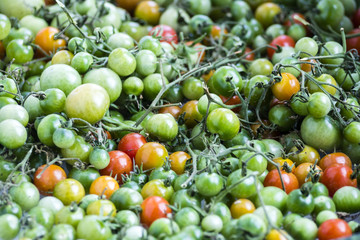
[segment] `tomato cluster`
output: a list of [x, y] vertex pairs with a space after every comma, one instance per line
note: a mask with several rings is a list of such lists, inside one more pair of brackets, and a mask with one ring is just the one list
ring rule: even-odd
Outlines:
[[353, 236], [360, 238], [360, 177], [360, 86], [360, 2], [355, 0], [182, 0], [55, 0], [0, 0], [0, 239], [76, 239], [93, 240], [122, 239], [126, 240], [149, 239], [277, 239], [322, 240]]

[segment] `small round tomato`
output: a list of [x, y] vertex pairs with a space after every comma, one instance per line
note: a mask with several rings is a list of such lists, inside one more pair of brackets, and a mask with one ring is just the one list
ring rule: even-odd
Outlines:
[[151, 196], [158, 196], [163, 198], [168, 201], [169, 201], [172, 196], [174, 192], [173, 187], [164, 182], [162, 179], [154, 179], [152, 180], [151, 180], [144, 185], [141, 191], [141, 194], [144, 199], [147, 198]]
[[169, 158], [171, 165], [171, 169], [174, 171], [179, 175], [184, 173], [185, 167], [188, 160], [191, 159], [191, 156], [187, 153], [183, 151], [179, 151], [172, 153], [169, 157]]
[[303, 185], [306, 182], [311, 181], [312, 178], [310, 177], [307, 179], [306, 179], [312, 168], [313, 168], [318, 171], [322, 172], [322, 170], [319, 166], [315, 165], [315, 166], [311, 163], [303, 163], [299, 165], [295, 168], [295, 169], [294, 173], [297, 178], [299, 182], [299, 186]]
[[324, 170], [331, 166], [332, 165], [345, 165], [351, 168], [352, 167], [352, 163], [349, 157], [345, 154], [341, 152], [334, 152], [336, 153], [331, 153], [326, 155], [322, 158], [321, 159], [318, 164], [320, 168]]
[[195, 126], [198, 122], [200, 122], [203, 116], [199, 111], [197, 106], [198, 102], [197, 100], [193, 100], [187, 102], [183, 105], [181, 110], [181, 114], [185, 113], [184, 119], [185, 121], [186, 126], [191, 128]]
[[135, 17], [146, 21], [148, 24], [153, 25], [157, 24], [159, 21], [161, 15], [160, 10], [160, 8], [157, 2], [153, 1], [141, 1], [137, 6], [135, 10]]
[[221, 95], [228, 97], [232, 96], [234, 92], [234, 88], [238, 88], [236, 89], [240, 92], [243, 86], [243, 81], [240, 75], [236, 70], [235, 68], [227, 66], [224, 66], [217, 69], [209, 81], [210, 89], [212, 91]]
[[122, 183], [122, 175], [129, 175], [131, 170], [133, 169], [133, 165], [132, 161], [129, 156], [125, 153], [121, 151], [115, 150], [117, 151], [110, 151], [109, 153], [110, 159], [110, 163], [104, 169], [100, 170], [100, 174], [103, 175], [107, 175], [117, 179], [120, 184]]
[[[242, 174], [242, 170], [238, 169], [230, 174], [227, 179], [226, 186], [227, 188], [232, 187], [230, 193], [233, 197], [240, 198], [248, 198], [253, 196], [256, 195], [257, 190], [255, 189], [260, 188], [260, 189], [263, 187], [260, 181], [259, 181], [253, 177], [248, 177], [247, 175], [243, 176]], [[253, 172], [250, 170], [247, 170], [248, 175], [249, 174]], [[243, 179], [244, 179], [240, 184], [239, 181]]]
[[192, 208], [188, 207], [183, 207], [185, 208], [182, 208], [176, 213], [175, 218], [176, 223], [178, 224], [180, 228], [183, 228], [187, 226], [194, 225], [198, 225], [200, 222], [200, 217], [197, 211]]
[[180, 117], [181, 112], [181, 108], [178, 106], [170, 106], [166, 107], [166, 106], [159, 109], [159, 113], [168, 113], [172, 115], [175, 119], [178, 119], [179, 115]]
[[149, 227], [154, 221], [158, 219], [167, 217], [167, 214], [169, 214], [173, 211], [169, 208], [169, 204], [164, 198], [156, 196], [153, 196], [146, 198], [141, 205], [142, 210], [141, 215], [141, 222], [145, 225]]
[[14, 187], [10, 188], [9, 194], [12, 200], [13, 201], [19, 205], [23, 211], [27, 211], [39, 204], [40, 195], [38, 190], [35, 185], [29, 182], [23, 182], [19, 184], [21, 185], [12, 186]]
[[210, 113], [207, 119], [206, 124], [207, 127], [210, 132], [219, 135], [220, 139], [225, 140], [230, 140], [235, 137], [238, 133], [240, 128], [240, 122], [238, 118], [233, 111], [230, 110], [225, 108], [217, 108]]
[[230, 209], [232, 218], [236, 219], [241, 217], [241, 216], [245, 214], [254, 212], [256, 208], [255, 207], [253, 203], [250, 200], [246, 199], [237, 199], [237, 200], [233, 202]]
[[271, 88], [273, 94], [277, 99], [282, 100], [290, 100], [290, 98], [300, 90], [300, 84], [297, 78], [293, 75], [289, 73], [282, 73], [281, 76], [282, 77], [280, 82], [276, 82]]
[[[294, 163], [294, 162], [287, 158], [285, 159], [280, 157], [278, 158], [273, 159], [273, 162], [279, 164], [280, 168], [282, 168], [286, 162], [288, 166], [292, 166]], [[271, 170], [277, 169], [275, 165], [273, 164], [268, 164], [267, 168], [268, 170], [269, 171], [273, 171]], [[292, 172], [296, 171], [295, 170], [294, 166], [292, 169]]]
[[304, 215], [310, 214], [314, 209], [315, 205], [314, 203], [314, 199], [312, 195], [308, 193], [309, 194], [304, 194], [300, 189], [296, 189], [289, 194], [287, 201], [287, 209], [293, 213], [296, 213]]
[[263, 58], [259, 58], [255, 60], [250, 64], [249, 71], [251, 77], [258, 75], [269, 75], [272, 73], [273, 69], [273, 64], [267, 59]]
[[0, 144], [7, 148], [11, 149], [15, 149], [20, 147], [24, 145], [26, 141], [27, 137], [27, 133], [25, 128], [19, 121], [12, 119], [6, 119], [0, 123]]
[[319, 180], [328, 188], [330, 197], [331, 196], [333, 196], [336, 191], [341, 188], [345, 186], [350, 186], [357, 187], [357, 180], [352, 175], [353, 171], [349, 166], [343, 165], [331, 165], [325, 169], [321, 179]]
[[[276, 48], [277, 46], [282, 47], [295, 47], [295, 42], [290, 36], [286, 35], [281, 35], [275, 38], [274, 38], [270, 44], [270, 46], [274, 47]], [[272, 48], [269, 47], [267, 50], [268, 56], [271, 59], [276, 50]]]
[[135, 156], [139, 148], [146, 143], [146, 140], [144, 136], [140, 134], [136, 133], [130, 133], [126, 135], [120, 140], [120, 141], [118, 145], [118, 150], [119, 150], [126, 153], [130, 158], [131, 159], [135, 158]]
[[334, 95], [337, 93], [337, 89], [334, 87], [327, 84], [331, 84], [337, 87], [338, 87], [338, 85], [335, 79], [331, 75], [327, 74], [321, 74], [320, 76], [316, 78], [316, 82], [309, 80], [306, 85], [310, 93], [321, 92], [325, 92], [317, 85], [319, 85], [327, 92], [332, 95]]
[[78, 203], [82, 200], [81, 199], [85, 196], [85, 190], [81, 183], [78, 181], [74, 179], [69, 178], [67, 179], [62, 180], [55, 185], [53, 193], [54, 196], [62, 201], [64, 205], [68, 205], [72, 203], [74, 201]]
[[15, 216], [11, 214], [5, 214], [0, 216], [0, 238], [6, 240], [16, 239], [16, 235], [17, 237], [19, 230], [20, 232], [20, 223], [19, 219]]
[[162, 114], [158, 113], [160, 114], [155, 114], [148, 119], [145, 125], [145, 130], [150, 136], [150, 137], [158, 139], [161, 141], [171, 141], [175, 139], [178, 133], [178, 124], [175, 119], [171, 114]]
[[100, 176], [92, 182], [89, 193], [91, 194], [95, 194], [101, 196], [101, 195], [105, 195], [105, 196], [108, 200], [114, 192], [118, 189], [119, 189], [119, 185], [117, 181], [113, 178], [109, 176]]
[[281, 10], [280, 6], [274, 3], [264, 3], [262, 4], [256, 8], [255, 15], [256, 20], [258, 20], [265, 28], [269, 26], [274, 23], [274, 20], [275, 16], [281, 12]]
[[[317, 150], [311, 146], [305, 145], [301, 152], [298, 152], [298, 148], [295, 146], [290, 149], [290, 154], [289, 158], [294, 161], [296, 165], [299, 165], [303, 163], [310, 163], [314, 164], [316, 162], [320, 160], [320, 156]], [[323, 169], [320, 165], [319, 163], [320, 168]]]
[[80, 221], [78, 225], [76, 230], [76, 234], [77, 238], [82, 239], [91, 240], [89, 239], [105, 240], [110, 239], [112, 236], [111, 230], [109, 226], [103, 222], [101, 218], [99, 216], [93, 215], [87, 215]]
[[319, 228], [318, 232], [318, 236], [319, 240], [326, 240], [342, 238], [349, 237], [352, 235], [352, 231], [350, 227], [347, 222], [341, 219], [331, 219], [322, 223]]
[[[89, 158], [89, 163], [94, 166], [94, 168], [98, 169], [102, 169], [106, 168], [109, 164], [110, 162], [110, 158], [109, 154], [105, 149], [97, 148], [90, 153]], [[106, 175], [105, 173], [104, 175]]]
[[66, 179], [66, 174], [64, 170], [59, 166], [53, 164], [48, 166], [47, 165], [43, 165], [39, 167], [36, 171], [34, 175], [34, 182], [35, 186], [39, 189], [40, 193], [44, 195], [52, 195], [54, 189], [56, 184], [60, 181], [64, 179]]
[[163, 25], [158, 25], [152, 28], [150, 32], [150, 35], [154, 35], [157, 37], [161, 37], [160, 40], [162, 42], [174, 43], [177, 44], [178, 42], [178, 37], [176, 31], [171, 27], [167, 25], [161, 24]]
[[222, 190], [224, 183], [223, 184], [223, 179], [219, 174], [215, 173], [212, 173], [204, 172], [199, 175], [196, 176], [195, 180], [195, 184], [196, 188], [200, 194], [206, 197], [211, 197], [216, 195]]
[[336, 206], [336, 210], [341, 212], [354, 213], [359, 211], [360, 207], [360, 191], [358, 188], [350, 186], [345, 186], [336, 191], [333, 197], [333, 200]]
[[133, 189], [131, 189], [127, 187], [122, 187], [117, 190], [112, 195], [110, 199], [115, 205], [118, 210], [129, 210], [136, 207], [139, 207], [143, 201], [143, 198], [141, 194], [137, 191]]
[[148, 142], [141, 146], [138, 150], [135, 157], [135, 161], [136, 165], [137, 165], [145, 170], [160, 167], [164, 164], [166, 157], [168, 157], [169, 156], [167, 151], [165, 147], [162, 145], [158, 143], [154, 142]]
[[56, 39], [54, 38], [55, 34], [59, 33], [59, 29], [52, 27], [46, 27], [38, 32], [36, 35], [35, 40], [35, 44], [39, 46], [39, 47], [47, 53], [53, 53], [57, 51], [57, 50], [66, 46], [66, 41], [63, 39]]
[[109, 200], [105, 199], [101, 199], [90, 203], [87, 207], [86, 212], [87, 215], [109, 216], [115, 217], [116, 213], [116, 208], [114, 204]]
[[[265, 187], [270, 186], [278, 187], [278, 188], [282, 189], [288, 194], [294, 190], [299, 188], [299, 183], [296, 177], [293, 173], [288, 173], [285, 171], [281, 171], [281, 176], [280, 176], [278, 171], [279, 170], [275, 169], [269, 172], [264, 181], [264, 185]], [[284, 190], [282, 184], [281, 182], [281, 178], [283, 181], [285, 189]]]

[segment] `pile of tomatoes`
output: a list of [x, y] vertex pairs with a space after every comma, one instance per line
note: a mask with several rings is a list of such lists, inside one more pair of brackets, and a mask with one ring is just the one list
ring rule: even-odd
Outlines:
[[355, 0], [117, 0], [1, 0], [0, 7], [0, 239], [106, 240], [111, 239], [137, 240], [144, 239], [188, 240], [215, 239], [322, 240], [346, 237], [358, 239], [360, 228], [360, 144], [360, 2]]

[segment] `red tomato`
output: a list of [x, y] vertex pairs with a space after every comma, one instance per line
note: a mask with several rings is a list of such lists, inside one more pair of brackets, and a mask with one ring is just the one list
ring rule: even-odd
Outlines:
[[[346, 40], [347, 48], [348, 51], [352, 49], [357, 49], [359, 53], [360, 51], [360, 37], [356, 37], [352, 38], [349, 38]], [[359, 34], [360, 32], [360, 28], [356, 28], [358, 29], [354, 29], [347, 34]]]
[[135, 154], [136, 155], [138, 149], [147, 142], [144, 136], [138, 133], [130, 133], [126, 135], [120, 140], [120, 141], [118, 145], [118, 150], [119, 150], [126, 153], [130, 158], [131, 159], [135, 158]]
[[[224, 104], [225, 104], [230, 106], [231, 105], [236, 105], [241, 103], [241, 102], [240, 98], [236, 95], [232, 96], [233, 97], [228, 98], [224, 96], [220, 95], [220, 97]], [[238, 108], [233, 108], [232, 111], [237, 112], [239, 112], [241, 109], [241, 107], [236, 107]]]
[[142, 210], [141, 213], [141, 221], [144, 225], [148, 227], [156, 220], [160, 218], [166, 218], [168, 214], [172, 212], [173, 211], [169, 208], [169, 204], [164, 198], [157, 196], [151, 196], [147, 198], [146, 198], [141, 205]]
[[156, 34], [157, 37], [161, 36], [160, 42], [168, 42], [169, 44], [173, 43], [177, 44], [178, 42], [178, 37], [176, 32], [172, 27], [165, 25], [158, 25], [154, 27], [153, 27], [150, 32], [150, 35]]
[[[288, 173], [285, 171], [281, 171], [281, 177], [284, 183], [285, 188], [285, 192], [288, 194], [292, 191], [299, 188], [299, 183], [296, 177], [293, 173]], [[265, 178], [264, 182], [264, 186], [272, 186], [277, 187], [284, 190], [282, 187], [280, 176], [277, 169], [274, 169], [269, 172]]]
[[318, 236], [319, 240], [326, 240], [342, 238], [351, 236], [352, 235], [352, 231], [350, 227], [347, 222], [341, 219], [331, 219], [322, 223], [319, 228], [318, 232]]
[[345, 165], [351, 168], [352, 167], [352, 163], [349, 157], [345, 154], [341, 152], [336, 152], [334, 153], [328, 154], [323, 157], [319, 162], [318, 164], [320, 168], [324, 170], [330, 166], [337, 164], [338, 165]]
[[[281, 35], [275, 38], [274, 38], [270, 44], [270, 46], [276, 47], [278, 46], [283, 47], [287, 46], [291, 47], [295, 47], [295, 41], [289, 36], [285, 35]], [[271, 48], [268, 48], [267, 50], [268, 56], [271, 60], [272, 57], [275, 52], [275, 50]]]
[[122, 174], [130, 174], [130, 172], [133, 168], [133, 163], [129, 156], [125, 153], [121, 151], [116, 150], [109, 152], [110, 160], [110, 162], [106, 168], [102, 169], [99, 171], [101, 175], [104, 175], [111, 176], [118, 180], [119, 183], [122, 183]]
[[[62, 167], [55, 165], [51, 165], [47, 166], [45, 165], [41, 165], [36, 171], [34, 175], [34, 184], [38, 189], [41, 194], [46, 195], [52, 195], [56, 184], [62, 180], [66, 179], [66, 174]], [[46, 168], [44, 171], [45, 166]]]
[[299, 13], [294, 13], [290, 15], [289, 18], [285, 21], [283, 25], [289, 27], [293, 24], [299, 24], [305, 27], [308, 27], [306, 26], [300, 21], [295, 18], [300, 18], [305, 20], [305, 16], [303, 14]]
[[352, 180], [352, 176], [353, 171], [349, 166], [343, 165], [333, 165], [325, 169], [320, 181], [328, 188], [330, 197], [331, 196], [333, 196], [336, 191], [341, 188], [345, 186], [350, 186], [357, 187], [357, 182], [356, 178]]
[[246, 47], [244, 53], [245, 56], [246, 54], [245, 60], [251, 61], [255, 59], [255, 53], [249, 53], [254, 50], [250, 49], [252, 48]]

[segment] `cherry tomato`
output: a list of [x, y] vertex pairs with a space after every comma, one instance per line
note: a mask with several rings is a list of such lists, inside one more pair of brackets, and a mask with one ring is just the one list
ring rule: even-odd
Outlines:
[[141, 1], [137, 6], [135, 10], [135, 17], [146, 21], [148, 24], [153, 25], [157, 24], [159, 21], [161, 14], [159, 5], [154, 1]]
[[236, 219], [241, 217], [241, 216], [245, 214], [254, 212], [256, 208], [255, 207], [253, 203], [250, 200], [246, 199], [237, 199], [237, 200], [233, 202], [230, 209], [232, 218]]
[[66, 174], [64, 170], [59, 166], [53, 164], [48, 166], [47, 165], [43, 165], [39, 167], [36, 171], [34, 175], [34, 182], [35, 186], [39, 189], [40, 193], [44, 195], [52, 195], [54, 189], [56, 184], [60, 181], [64, 179], [66, 179]]
[[357, 185], [357, 179], [352, 177], [353, 170], [348, 166], [344, 165], [335, 165], [337, 164], [329, 166], [325, 169], [321, 179], [320, 181], [328, 188], [330, 197], [331, 196], [333, 196], [336, 191], [341, 188], [345, 186], [351, 186], [356, 187]]
[[154, 35], [157, 37], [161, 37], [160, 40], [162, 42], [174, 43], [177, 44], [178, 42], [178, 37], [176, 31], [171, 27], [167, 25], [161, 24], [163, 25], [158, 25], [152, 28], [149, 34], [152, 35], [156, 34]]
[[156, 196], [153, 196], [146, 198], [141, 205], [142, 210], [141, 215], [141, 221], [144, 225], [149, 227], [154, 221], [158, 219], [167, 217], [167, 214], [169, 214], [173, 211], [169, 208], [169, 204], [164, 198]]
[[105, 195], [105, 196], [108, 200], [114, 192], [118, 189], [119, 189], [119, 185], [117, 181], [113, 178], [109, 176], [101, 176], [99, 177], [92, 182], [94, 183], [91, 184], [89, 193], [91, 194], [95, 194], [101, 196], [102, 194]]
[[132, 161], [129, 156], [125, 153], [121, 151], [115, 150], [117, 151], [113, 151], [109, 152], [110, 159], [110, 163], [104, 169], [100, 170], [100, 174], [103, 175], [107, 175], [117, 179], [120, 184], [122, 183], [122, 175], [129, 175], [131, 170], [133, 169], [133, 165]]
[[319, 228], [318, 232], [318, 236], [319, 240], [327, 240], [341, 238], [349, 237], [352, 235], [352, 231], [350, 227], [347, 222], [341, 219], [331, 219], [322, 223]]
[[345, 165], [351, 168], [352, 167], [352, 163], [349, 157], [345, 154], [341, 152], [334, 152], [336, 153], [331, 153], [326, 155], [322, 158], [321, 159], [318, 164], [320, 168], [324, 170], [333, 165]]
[[281, 171], [281, 177], [284, 183], [284, 185], [285, 189], [283, 189], [279, 174], [277, 169], [274, 169], [269, 172], [264, 181], [264, 187], [271, 186], [277, 187], [284, 190], [288, 194], [294, 190], [299, 188], [299, 183], [296, 177], [293, 173], [288, 173], [284, 171]]
[[135, 157], [135, 163], [140, 167], [142, 166], [144, 170], [160, 167], [164, 164], [166, 157], [168, 157], [168, 153], [165, 147], [162, 145], [158, 143], [154, 142], [148, 142], [141, 146], [138, 150]]
[[169, 157], [171, 165], [171, 169], [174, 171], [179, 175], [184, 173], [185, 167], [188, 160], [191, 159], [191, 156], [187, 153], [183, 151], [179, 151], [172, 153]]
[[135, 158], [137, 151], [140, 147], [146, 143], [146, 140], [144, 136], [140, 134], [136, 133], [130, 133], [126, 135], [120, 140], [120, 141], [118, 145], [118, 150], [119, 150], [126, 153], [130, 158], [131, 159]]
[[[295, 47], [295, 42], [290, 36], [286, 35], [281, 35], [275, 38], [274, 38], [270, 44], [270, 46], [274, 47], [276, 48], [277, 46], [282, 47]], [[273, 48], [269, 48], [267, 49], [268, 57], [271, 59], [276, 50], [273, 49]]]
[[181, 110], [181, 114], [185, 113], [184, 119], [185, 121], [186, 126], [191, 128], [195, 126], [198, 122], [200, 122], [203, 116], [202, 115], [199, 111], [197, 106], [198, 102], [197, 100], [193, 100], [187, 102], [183, 105]]
[[54, 196], [62, 201], [64, 205], [69, 205], [73, 202], [79, 203], [81, 200], [85, 195], [85, 190], [81, 183], [78, 181], [74, 179], [69, 178], [60, 181], [56, 184], [53, 193]]
[[271, 88], [273, 94], [277, 99], [282, 100], [290, 100], [290, 98], [300, 90], [300, 84], [297, 78], [293, 75], [289, 73], [282, 73], [281, 76], [282, 77], [280, 82], [275, 83]]
[[179, 115], [180, 117], [181, 112], [181, 108], [178, 106], [167, 106], [169, 107], [164, 107], [160, 109], [159, 108], [159, 113], [168, 113], [172, 115], [175, 119], [178, 119]]
[[63, 39], [54, 39], [55, 34], [59, 33], [59, 29], [52, 27], [46, 27], [38, 32], [36, 35], [35, 40], [35, 44], [36, 44], [43, 50], [47, 53], [55, 53], [57, 50], [66, 46], [66, 41]]
[[[295, 168], [295, 169], [294, 173], [298, 180], [299, 184], [299, 186], [303, 185], [306, 182], [312, 181], [310, 180], [313, 178], [309, 177], [306, 181], [306, 179], [312, 168], [314, 168], [314, 165], [311, 163], [303, 163], [299, 165]], [[322, 170], [319, 166], [315, 165], [315, 170], [316, 170], [320, 171], [320, 175], [322, 172]]]

